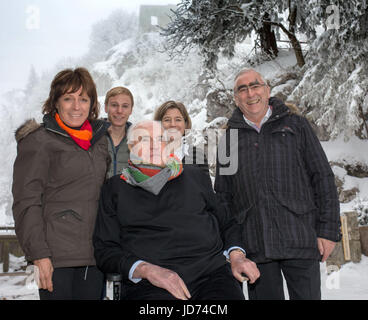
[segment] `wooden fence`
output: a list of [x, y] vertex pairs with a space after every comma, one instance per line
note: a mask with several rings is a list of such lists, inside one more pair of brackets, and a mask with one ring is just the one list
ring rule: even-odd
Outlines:
[[3, 272], [6, 273], [9, 271], [9, 255], [10, 253], [18, 257], [23, 256], [24, 256], [24, 254], [20, 246], [16, 236], [12, 231], [14, 231], [14, 227], [0, 227], [0, 232], [5, 231], [9, 231], [11, 232], [0, 233], [0, 263], [3, 263]]

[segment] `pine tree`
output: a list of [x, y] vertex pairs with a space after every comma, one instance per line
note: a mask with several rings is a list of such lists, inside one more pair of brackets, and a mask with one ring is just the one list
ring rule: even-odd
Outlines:
[[92, 26], [92, 31], [90, 37], [89, 53], [90, 59], [95, 62], [105, 57], [107, 51], [119, 43], [129, 38], [134, 34], [135, 34], [138, 26], [137, 22], [138, 22], [136, 15], [131, 13], [128, 13], [123, 10], [115, 10], [105, 19], [100, 21], [96, 23]]
[[28, 79], [26, 86], [26, 91], [25, 91], [27, 95], [28, 96], [32, 94], [34, 87], [38, 84], [39, 80], [39, 78], [35, 69], [33, 65], [32, 64], [30, 70], [29, 74]]
[[[331, 4], [329, 0], [315, 0], [309, 1], [293, 0], [182, 0], [175, 11], [171, 22], [167, 27], [162, 29], [161, 34], [167, 38], [167, 48], [172, 56], [190, 51], [193, 47], [198, 46], [207, 63], [208, 69], [215, 69], [219, 51], [228, 57], [233, 57], [235, 44], [242, 41], [254, 31], [259, 34], [263, 50], [272, 55], [277, 56], [277, 47], [273, 31], [281, 32], [287, 36], [295, 53], [298, 67], [304, 66], [305, 60], [298, 36], [304, 34], [311, 43], [316, 37], [316, 28], [326, 23], [328, 17], [326, 13], [327, 9]], [[336, 5], [345, 10], [359, 6], [356, 2], [366, 2], [354, 0], [349, 2], [339, 0]]]
[[329, 140], [343, 135], [346, 140], [355, 135], [360, 139], [368, 139], [368, 21], [368, 7], [366, 1], [354, 0], [348, 2], [340, 0], [336, 1], [334, 5], [330, 7], [329, 2], [320, 0], [320, 6], [325, 9], [324, 21], [325, 31], [311, 44], [306, 65], [303, 69], [303, 77], [299, 84], [287, 99], [297, 102], [302, 111], [312, 123], [315, 123], [318, 128], [320, 139]]
[[165, 36], [167, 41], [166, 50], [173, 56], [184, 53], [188, 54], [191, 49], [195, 47], [199, 47], [201, 53], [205, 59], [206, 67], [211, 70], [216, 69], [216, 65], [218, 58], [219, 50], [226, 56], [231, 57], [233, 56], [235, 44], [244, 40], [255, 28], [253, 21], [249, 19], [243, 12], [240, 6], [242, 1], [230, 0], [182, 0], [178, 5], [177, 10], [173, 11], [173, 15], [171, 23], [165, 28], [161, 29], [161, 35]]

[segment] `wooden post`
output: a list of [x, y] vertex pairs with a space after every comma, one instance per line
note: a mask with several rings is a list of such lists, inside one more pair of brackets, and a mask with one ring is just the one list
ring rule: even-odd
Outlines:
[[347, 219], [348, 233], [349, 237], [350, 257], [350, 261], [355, 262], [360, 262], [362, 253], [361, 250], [360, 235], [359, 231], [358, 220], [357, 218], [358, 216], [356, 212], [345, 212], [345, 215]]
[[342, 243], [344, 255], [344, 257], [346, 261], [350, 261], [351, 260], [350, 247], [349, 242], [349, 238], [347, 222], [347, 218], [345, 215], [341, 215], [340, 218], [341, 223], [342, 239]]
[[356, 212], [346, 212], [340, 216], [341, 222], [342, 241], [336, 244], [335, 248], [326, 262], [327, 267], [331, 265], [340, 267], [347, 262], [359, 262], [361, 259], [361, 250], [360, 237], [358, 225], [357, 214]]
[[3, 272], [6, 273], [9, 271], [9, 243], [8, 241], [4, 241], [3, 246]]

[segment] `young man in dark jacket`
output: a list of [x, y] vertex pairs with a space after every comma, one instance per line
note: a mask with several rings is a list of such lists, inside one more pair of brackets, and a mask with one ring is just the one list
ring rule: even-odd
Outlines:
[[[239, 281], [244, 280], [242, 272], [253, 282], [260, 276], [256, 264], [246, 258], [240, 248], [241, 242], [241, 231], [234, 218], [218, 203], [210, 182], [204, 171], [195, 166], [181, 164], [180, 160], [166, 151], [167, 143], [160, 122], [147, 121], [132, 126], [128, 134], [128, 145], [130, 149], [130, 163], [121, 176], [117, 175], [108, 180], [102, 190], [94, 237], [95, 255], [98, 266], [106, 273], [121, 273], [124, 278], [125, 299], [150, 300], [195, 299], [218, 300], [240, 300], [244, 298]], [[226, 262], [224, 250], [228, 252], [231, 265]]]
[[[249, 299], [284, 299], [282, 272], [286, 280], [290, 299], [321, 299], [319, 260], [326, 261], [340, 237], [339, 203], [333, 174], [321, 145], [306, 119], [291, 112], [280, 100], [270, 97], [270, 88], [261, 75], [252, 69], [240, 71], [235, 80], [234, 93], [237, 107], [228, 123], [224, 145], [232, 162], [238, 164], [238, 170], [226, 174], [226, 164], [221, 159], [224, 149], [219, 151], [215, 190], [227, 207], [242, 225], [244, 246], [248, 258], [256, 262], [262, 276], [253, 284], [248, 286]], [[237, 135], [237, 143], [230, 143], [232, 129]]]

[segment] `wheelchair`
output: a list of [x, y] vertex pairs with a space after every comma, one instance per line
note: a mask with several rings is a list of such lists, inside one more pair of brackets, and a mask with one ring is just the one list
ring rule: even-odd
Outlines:
[[[122, 294], [122, 275], [118, 273], [109, 273], [105, 275], [105, 279], [107, 283], [108, 282], [112, 283], [113, 287], [112, 296], [113, 300], [121, 300]], [[103, 299], [108, 300], [110, 300], [106, 297]]]

